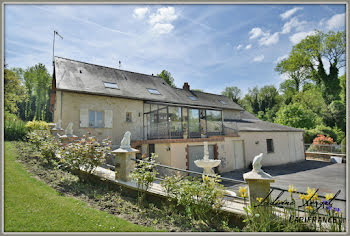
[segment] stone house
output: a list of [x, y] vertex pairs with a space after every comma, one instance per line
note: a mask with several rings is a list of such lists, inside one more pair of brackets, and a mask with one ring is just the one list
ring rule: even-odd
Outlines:
[[157, 153], [162, 164], [185, 169], [200, 171], [194, 164], [194, 160], [203, 158], [203, 142], [208, 140], [209, 146], [210, 158], [223, 160], [217, 170], [220, 173], [226, 172], [246, 167], [250, 164], [255, 156], [262, 152], [265, 154], [262, 165], [275, 165], [305, 160], [304, 151], [303, 130], [266, 122], [258, 119], [225, 96], [190, 90], [190, 84], [185, 83], [182, 88], [172, 88], [159, 77], [86, 63], [58, 57], [54, 59], [54, 76], [52, 84], [51, 107], [54, 114], [54, 123], [61, 119], [63, 129], [67, 126], [69, 122], [73, 122], [74, 134], [80, 136], [89, 133], [100, 140], [111, 135], [113, 145], [118, 146], [126, 130], [131, 132], [132, 146], [147, 154]]

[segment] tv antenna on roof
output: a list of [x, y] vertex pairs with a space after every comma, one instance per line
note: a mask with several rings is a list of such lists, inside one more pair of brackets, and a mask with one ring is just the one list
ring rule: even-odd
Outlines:
[[55, 36], [58, 35], [63, 41], [63, 38], [58, 32], [54, 30], [53, 46], [53, 67], [54, 65], [54, 54], [55, 40]]

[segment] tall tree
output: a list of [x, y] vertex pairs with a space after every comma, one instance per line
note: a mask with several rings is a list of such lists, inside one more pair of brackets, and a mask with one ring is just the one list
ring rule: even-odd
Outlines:
[[18, 113], [18, 104], [24, 100], [28, 99], [27, 98], [25, 89], [21, 82], [21, 81], [18, 75], [13, 71], [5, 68], [4, 73], [4, 110], [11, 113], [16, 114]]
[[174, 79], [171, 75], [171, 73], [165, 70], [164, 70], [159, 74], [156, 76], [163, 78], [165, 82], [171, 86], [171, 87], [175, 87], [174, 80]]
[[226, 87], [224, 91], [222, 92], [222, 96], [223, 95], [231, 99], [232, 99], [233, 102], [238, 103], [238, 102], [240, 99], [241, 95], [241, 91], [238, 87], [234, 86], [230, 87]]
[[[288, 58], [284, 60], [276, 66], [276, 70], [282, 73], [287, 73], [292, 79], [299, 78], [309, 78], [315, 81], [318, 86], [322, 89], [323, 96], [327, 104], [329, 104], [334, 100], [339, 99], [339, 93], [341, 88], [339, 84], [338, 74], [340, 68], [345, 66], [346, 36], [344, 31], [336, 32], [330, 31], [325, 33], [318, 31], [314, 35], [310, 35], [294, 46]], [[328, 61], [329, 66], [328, 71], [328, 74], [323, 61]], [[293, 77], [297, 71], [298, 72], [297, 76]]]

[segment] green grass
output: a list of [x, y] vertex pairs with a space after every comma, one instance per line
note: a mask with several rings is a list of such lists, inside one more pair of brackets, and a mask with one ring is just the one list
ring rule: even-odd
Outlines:
[[91, 208], [85, 203], [70, 197], [61, 196], [54, 189], [34, 178], [25, 170], [21, 164], [15, 161], [16, 151], [10, 142], [5, 142], [5, 169], [4, 216], [4, 232], [64, 232], [113, 232], [146, 231], [155, 231], [154, 229], [133, 224], [129, 222], [104, 212]]

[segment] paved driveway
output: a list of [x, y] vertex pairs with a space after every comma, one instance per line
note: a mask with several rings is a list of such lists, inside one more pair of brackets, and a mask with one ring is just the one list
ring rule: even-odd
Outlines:
[[[307, 187], [319, 189], [319, 193], [323, 195], [330, 192], [334, 193], [341, 189], [341, 193], [337, 197], [345, 200], [346, 171], [346, 164], [344, 163], [339, 164], [333, 163], [309, 160], [306, 160], [301, 162], [261, 168], [275, 178], [275, 183], [272, 183], [272, 186], [288, 189], [289, 185], [292, 184], [296, 187], [298, 191], [306, 192]], [[249, 172], [249, 169], [243, 169], [222, 174], [223, 177], [243, 180], [243, 173]], [[228, 182], [224, 182], [225, 186], [231, 185]]]
[[[339, 189], [341, 191], [337, 198], [341, 199], [345, 199], [346, 181], [346, 164], [342, 163], [340, 164], [310, 160], [306, 160], [301, 162], [289, 164], [267, 167], [262, 167], [263, 170], [274, 177], [275, 181], [271, 186], [288, 189], [290, 184], [293, 184], [297, 191], [306, 192], [307, 187], [319, 189], [318, 193], [323, 196], [327, 193], [336, 193]], [[250, 169], [243, 169], [222, 174], [222, 177], [243, 180], [243, 174], [250, 171]], [[222, 183], [229, 189], [238, 193], [238, 190], [241, 184], [233, 185], [229, 182], [225, 181]], [[334, 201], [333, 207], [339, 207], [344, 212], [346, 208], [346, 202], [338, 201]], [[289, 193], [285, 192], [280, 199], [290, 199]], [[277, 197], [280, 191], [274, 191], [272, 195], [273, 198]], [[297, 199], [298, 195], [293, 197]]]

